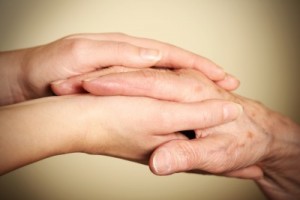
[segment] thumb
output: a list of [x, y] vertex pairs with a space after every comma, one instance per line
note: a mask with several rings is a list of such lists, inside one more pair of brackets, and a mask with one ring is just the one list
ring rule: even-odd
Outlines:
[[151, 156], [149, 163], [150, 169], [154, 174], [159, 175], [167, 175], [172, 174], [178, 172], [190, 171], [196, 167], [196, 163], [198, 160], [198, 153], [194, 147], [191, 140], [173, 140], [163, 145], [155, 150]]
[[226, 156], [226, 150], [224, 153], [224, 146], [229, 146], [230, 142], [230, 139], [226, 137], [222, 137], [221, 135], [212, 135], [205, 138], [200, 138], [192, 140], [173, 140], [161, 146], [154, 151], [150, 159], [149, 165], [152, 172], [157, 175], [167, 175], [178, 172], [185, 172], [193, 170], [198, 171], [204, 171], [215, 174], [222, 174], [229, 170], [232, 171], [234, 167], [234, 161], [230, 157]]

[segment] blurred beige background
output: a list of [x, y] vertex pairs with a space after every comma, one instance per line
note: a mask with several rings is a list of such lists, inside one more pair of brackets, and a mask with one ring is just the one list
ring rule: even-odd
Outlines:
[[[258, 0], [204, 0], [63, 0], [0, 0], [0, 51], [27, 47], [46, 43], [72, 33], [85, 32], [122, 32], [134, 35], [152, 38], [172, 43], [210, 58], [241, 79], [242, 85], [237, 92], [248, 97], [259, 100], [273, 109], [289, 116], [299, 123], [300, 119], [299, 98], [300, 86], [299, 82], [300, 62], [300, 34], [299, 27], [300, 1]], [[217, 199], [224, 200], [241, 199], [246, 200], [265, 199], [254, 183], [249, 181], [209, 176], [178, 174], [167, 177], [157, 177], [151, 174], [146, 166], [115, 159], [99, 156], [92, 156], [80, 154], [73, 154], [47, 159], [0, 177], [0, 199], [57, 199], [105, 199], [114, 200], [141, 199], [145, 200], [152, 199], [172, 200]]]

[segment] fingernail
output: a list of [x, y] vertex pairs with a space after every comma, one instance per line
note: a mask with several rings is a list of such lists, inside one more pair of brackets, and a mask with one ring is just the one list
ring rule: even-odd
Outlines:
[[228, 103], [230, 104], [225, 104], [223, 107], [223, 115], [225, 120], [232, 120], [238, 118], [238, 116], [240, 116], [243, 112], [243, 108], [240, 104], [232, 103]]
[[66, 79], [62, 79], [64, 80], [60, 80], [52, 82], [51, 84], [56, 85], [58, 85], [66, 81]]
[[162, 149], [157, 152], [156, 152], [154, 157], [153, 160], [153, 164], [154, 172], [157, 174], [161, 175], [168, 174], [170, 171], [171, 173], [171, 162], [170, 164], [171, 158], [171, 154], [167, 151], [163, 149]]
[[140, 56], [144, 59], [152, 61], [156, 61], [160, 60], [161, 56], [159, 51], [154, 49], [141, 49], [140, 54]]

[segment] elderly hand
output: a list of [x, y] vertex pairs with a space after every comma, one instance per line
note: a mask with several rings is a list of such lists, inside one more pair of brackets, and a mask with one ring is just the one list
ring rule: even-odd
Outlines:
[[[153, 152], [150, 162], [150, 168], [155, 174], [165, 175], [177, 172], [189, 171], [201, 173], [208, 173], [233, 177], [248, 178], [256, 180], [266, 194], [275, 199], [296, 199], [299, 195], [300, 177], [299, 169], [300, 163], [299, 159], [300, 151], [300, 130], [299, 126], [287, 118], [266, 108], [262, 104], [228, 92], [217, 86], [198, 71], [184, 69], [171, 71], [146, 69], [146, 70], [109, 74], [96, 78], [83, 81], [83, 87], [89, 92], [96, 95], [111, 95], [144, 96], [158, 99], [182, 102], [200, 102], [209, 99], [220, 99], [234, 101], [244, 106], [244, 113], [236, 120], [229, 123], [195, 130], [196, 138], [192, 140], [173, 140], [162, 145]], [[214, 115], [209, 111], [200, 113], [205, 116], [205, 122], [214, 120]]]
[[[225, 72], [212, 62], [207, 59], [174, 46], [160, 42], [148, 39], [139, 38], [117, 33], [105, 33], [103, 34], [81, 34], [73, 35], [60, 39], [49, 44], [27, 49], [0, 53], [0, 73], [2, 77], [0, 91], [0, 105], [10, 104], [27, 100], [51, 95], [51, 91], [49, 88], [51, 82], [65, 79], [87, 73], [95, 71], [104, 67], [119, 65], [130, 67], [141, 68], [156, 66], [172, 68], [193, 68], [200, 71], [226, 89], [231, 90], [238, 87], [238, 81], [234, 78], [230, 76], [226, 76]], [[71, 94], [83, 92], [77, 84], [69, 85], [67, 89], [56, 91], [59, 94]]]

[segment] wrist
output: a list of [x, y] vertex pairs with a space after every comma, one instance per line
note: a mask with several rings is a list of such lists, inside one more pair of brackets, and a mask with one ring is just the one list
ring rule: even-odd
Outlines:
[[[88, 105], [88, 101], [84, 100], [84, 95], [76, 95], [72, 96], [65, 96], [47, 97], [40, 99], [34, 100], [40, 102], [40, 108], [36, 108], [41, 112], [45, 113], [49, 118], [48, 123], [45, 119], [40, 121], [46, 121], [47, 126], [49, 126], [49, 135], [54, 138], [53, 143], [55, 143], [54, 147], [51, 151], [50, 157], [51, 156], [70, 153], [80, 152], [84, 152], [84, 146], [86, 142], [86, 134], [88, 125], [91, 120], [88, 115], [87, 109]], [[43, 105], [42, 99], [46, 101], [47, 105]]]
[[51, 97], [29, 101], [23, 103], [2, 107], [0, 111], [0, 125], [1, 129], [0, 142], [1, 149], [0, 156], [0, 174], [40, 160], [46, 158], [57, 155], [76, 152], [80, 151], [80, 146], [82, 141], [83, 129], [82, 123], [84, 119], [80, 117], [80, 113], [71, 97]]
[[40, 101], [43, 99], [48, 99], [51, 101], [49, 105], [42, 107], [47, 110], [53, 110], [52, 115], [53, 115], [51, 124], [56, 124], [56, 131], [53, 131], [55, 135], [61, 137], [57, 141], [56, 145], [51, 156], [56, 155], [62, 154], [79, 152], [86, 153], [99, 154], [103, 154], [102, 150], [107, 141], [108, 140], [104, 140], [108, 135], [104, 137], [104, 133], [108, 133], [104, 129], [102, 125], [103, 122], [106, 123], [103, 113], [103, 108], [100, 99], [94, 96], [88, 95], [72, 95], [68, 96], [64, 96], [48, 97], [37, 100]]
[[267, 108], [259, 102], [255, 101], [235, 95], [234, 94], [232, 100], [244, 106], [244, 112], [256, 126], [260, 128], [265, 135], [266, 140], [265, 142], [266, 146], [265, 153], [261, 159], [257, 164], [262, 170], [264, 174], [264, 177], [258, 180], [257, 183], [265, 194], [272, 199], [296, 199], [300, 197], [300, 193], [299, 189], [300, 185], [300, 177], [299, 170], [300, 162], [299, 158], [300, 152], [300, 127], [287, 117], [284, 116]]
[[299, 189], [300, 185], [300, 176], [299, 172], [300, 162], [299, 158], [300, 152], [300, 127], [288, 118], [277, 113], [273, 112], [271, 117], [269, 119], [268, 129], [271, 134], [273, 138], [269, 153], [265, 160], [260, 164], [265, 174], [264, 179], [258, 181], [258, 183], [266, 194], [273, 199], [296, 199], [300, 197], [300, 193]]
[[5, 105], [20, 102], [26, 100], [26, 94], [25, 94], [23, 89], [24, 81], [24, 76], [22, 68], [23, 58], [25, 54], [25, 50], [20, 50], [16, 51], [6, 52], [1, 52], [0, 55], [0, 73], [2, 78], [0, 80], [0, 105]]
[[300, 162], [299, 158], [300, 152], [300, 127], [290, 119], [276, 112], [270, 110], [258, 102], [246, 99], [242, 100], [244, 107], [245, 113], [250, 117], [252, 121], [260, 127], [269, 137], [269, 144], [264, 157], [258, 164], [264, 172], [264, 177], [257, 182], [266, 195], [273, 199], [294, 199], [300, 196], [299, 190], [300, 184], [300, 179], [299, 170]]

